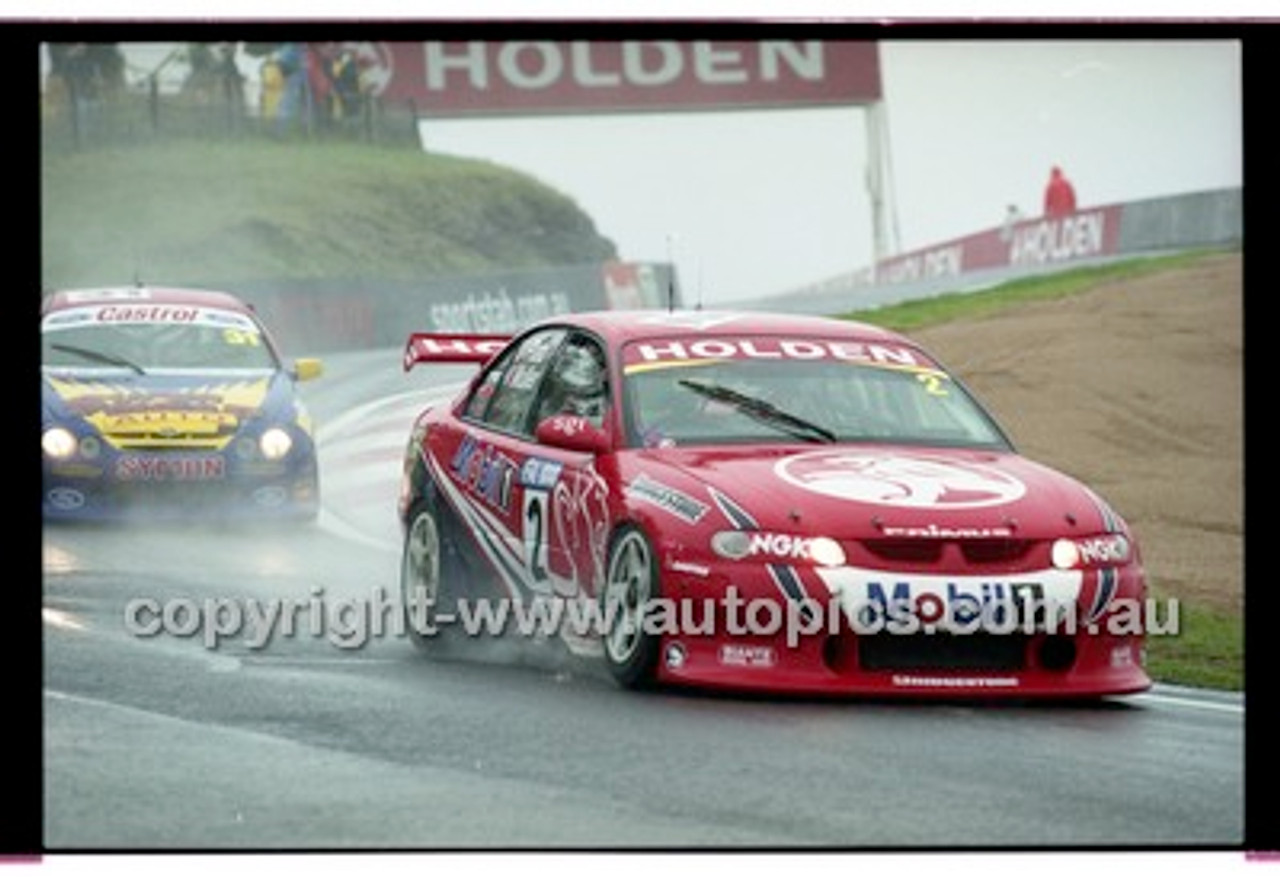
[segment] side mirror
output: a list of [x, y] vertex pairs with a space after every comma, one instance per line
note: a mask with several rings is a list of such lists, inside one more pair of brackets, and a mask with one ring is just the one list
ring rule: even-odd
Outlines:
[[605, 433], [586, 418], [570, 414], [557, 414], [544, 419], [535, 428], [535, 437], [538, 442], [547, 446], [571, 451], [594, 454], [602, 454], [608, 452], [611, 446]]
[[318, 378], [322, 375], [324, 370], [323, 363], [320, 359], [314, 358], [299, 358], [293, 363], [292, 374], [295, 380], [300, 381], [306, 381]]

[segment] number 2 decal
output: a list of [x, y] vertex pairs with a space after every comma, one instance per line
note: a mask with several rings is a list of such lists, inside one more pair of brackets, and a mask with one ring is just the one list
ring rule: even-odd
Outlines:
[[548, 492], [532, 489], [525, 489], [523, 501], [523, 533], [527, 567], [532, 581], [536, 588], [550, 580], [547, 568]]
[[937, 374], [930, 372], [923, 372], [916, 375], [916, 380], [924, 384], [926, 393], [936, 396], [945, 397], [949, 394], [944, 384], [946, 379], [945, 375], [939, 373]]

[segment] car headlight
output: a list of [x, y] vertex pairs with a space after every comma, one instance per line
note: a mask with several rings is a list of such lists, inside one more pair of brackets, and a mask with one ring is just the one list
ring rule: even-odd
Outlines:
[[269, 460], [278, 460], [284, 457], [291, 449], [293, 440], [287, 431], [278, 427], [273, 427], [263, 432], [259, 439], [259, 448], [263, 456]]
[[725, 559], [736, 560], [745, 559], [751, 553], [751, 537], [748, 532], [740, 530], [728, 530], [715, 533], [711, 539], [711, 547], [714, 553]]
[[831, 567], [843, 566], [846, 561], [846, 555], [838, 541], [821, 535], [810, 540], [809, 549], [809, 555], [812, 561], [820, 566]]
[[74, 455], [77, 447], [77, 438], [68, 430], [61, 427], [53, 427], [44, 431], [41, 441], [42, 448], [49, 457], [58, 460], [64, 460]]
[[1129, 562], [1132, 556], [1132, 548], [1128, 539], [1122, 533], [1111, 533], [1103, 535], [1080, 538], [1061, 538], [1055, 541], [1051, 548], [1051, 562], [1057, 569], [1082, 569], [1119, 566]]

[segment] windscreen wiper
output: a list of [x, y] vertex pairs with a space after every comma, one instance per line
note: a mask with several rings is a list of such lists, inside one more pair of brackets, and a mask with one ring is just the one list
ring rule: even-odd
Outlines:
[[729, 405], [758, 421], [798, 436], [808, 441], [827, 442], [838, 442], [838, 436], [829, 429], [793, 414], [764, 399], [748, 395], [728, 387], [686, 379], [676, 381], [679, 385], [706, 397]]
[[113, 366], [126, 367], [140, 375], [146, 375], [146, 370], [136, 363], [124, 357], [110, 353], [59, 343], [52, 343], [49, 347], [53, 349], [77, 356], [89, 360], [101, 362]]

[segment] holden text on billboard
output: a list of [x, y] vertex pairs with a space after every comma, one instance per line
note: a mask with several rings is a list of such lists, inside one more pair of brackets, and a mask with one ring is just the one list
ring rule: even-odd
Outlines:
[[659, 40], [651, 41], [447, 41], [384, 44], [392, 72], [382, 98], [412, 101], [424, 115], [565, 114], [605, 111], [649, 111], [809, 105], [859, 105], [877, 102], [882, 96], [877, 43], [870, 41], [693, 41]]

